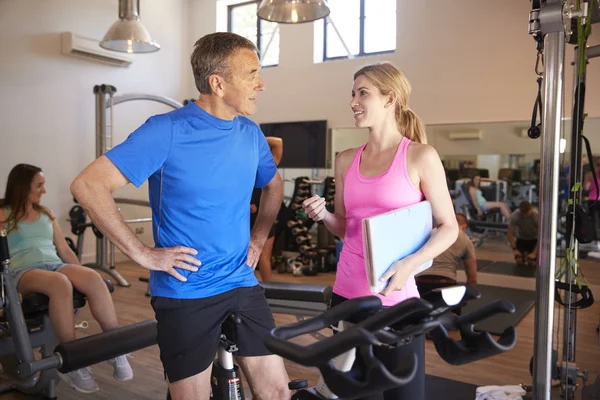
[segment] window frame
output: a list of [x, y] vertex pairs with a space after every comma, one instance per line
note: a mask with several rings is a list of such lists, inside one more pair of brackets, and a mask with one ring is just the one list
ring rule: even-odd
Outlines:
[[[353, 54], [353, 58], [354, 57], [377, 56], [378, 55], [394, 53], [397, 49], [374, 52], [364, 52], [365, 32], [365, 0], [360, 0], [360, 17], [359, 15], [360, 22], [359, 47], [359, 51], [357, 54]], [[327, 18], [323, 18], [323, 61], [328, 61], [349, 59], [349, 56], [347, 55], [331, 57], [327, 57], [327, 40], [328, 36], [327, 23]]]
[[[235, 8], [245, 6], [252, 4], [256, 4], [258, 10], [260, 4], [260, 0], [250, 0], [243, 2], [239, 3], [231, 4], [227, 6], [227, 31], [231, 33], [236, 33], [231, 31], [232, 25], [232, 13]], [[256, 36], [257, 34], [256, 42], [256, 46], [258, 50], [260, 55], [262, 56], [261, 47], [261, 19], [256, 15], [257, 24], [256, 22]], [[261, 67], [266, 68], [273, 67], [278, 65], [278, 61], [277, 63], [265, 66], [264, 65]]]

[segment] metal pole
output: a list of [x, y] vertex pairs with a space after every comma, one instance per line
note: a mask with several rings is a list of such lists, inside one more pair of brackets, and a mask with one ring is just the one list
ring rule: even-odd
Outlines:
[[[583, 127], [583, 95], [578, 87], [580, 82], [585, 82], [585, 75], [579, 76], [579, 70], [578, 63], [580, 49], [575, 46], [574, 53], [574, 60], [573, 111], [571, 120], [572, 124], [571, 131], [571, 146], [570, 179], [569, 189], [571, 190], [576, 182], [581, 182], [582, 174], [581, 164], [582, 152], [581, 140], [579, 135]], [[569, 297], [566, 302], [569, 306], [565, 313], [563, 352], [563, 362], [575, 362], [576, 328], [577, 314], [575, 309], [571, 309], [570, 305], [577, 300], [577, 293], [569, 293]], [[572, 254], [577, 260], [578, 256], [578, 244], [576, 240], [571, 241], [573, 230], [576, 229], [574, 214], [574, 207], [581, 202], [581, 190], [576, 191], [568, 196], [574, 200], [568, 208], [569, 209], [567, 229], [567, 240], [568, 246], [573, 248]], [[576, 264], [572, 266], [567, 264], [568, 269], [565, 282], [576, 285], [575, 279], [577, 272]]]
[[543, 126], [541, 161], [540, 194], [540, 212], [539, 223], [540, 229], [538, 267], [536, 285], [536, 297], [534, 342], [533, 400], [551, 400], [551, 374], [553, 322], [556, 256], [556, 238], [557, 216], [559, 149], [562, 109], [562, 95], [565, 42], [564, 33], [559, 31], [546, 34], [544, 47], [545, 51], [544, 91]]
[[96, 126], [95, 124], [96, 132], [96, 159], [102, 155], [104, 131], [105, 127], [105, 110], [104, 106], [105, 102], [105, 97], [100, 85], [94, 86], [94, 92], [96, 100]]

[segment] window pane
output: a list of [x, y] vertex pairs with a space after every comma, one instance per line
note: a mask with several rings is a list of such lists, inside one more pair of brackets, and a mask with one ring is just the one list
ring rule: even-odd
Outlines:
[[374, 17], [366, 17], [364, 27], [365, 32], [364, 41], [364, 52], [369, 53], [395, 50], [396, 46], [396, 21], [395, 14], [388, 15], [390, 16], [376, 18]]
[[[358, 54], [360, 47], [360, 0], [331, 0], [328, 2], [331, 12], [331, 17], [336, 27], [352, 54]], [[331, 24], [327, 20], [326, 27], [326, 57], [328, 58], [344, 56], [348, 55], [337, 33]]]
[[364, 0], [365, 6], [365, 16], [369, 17], [371, 16], [386, 15], [391, 14], [396, 12], [396, 6], [397, 0]]
[[396, 46], [396, 0], [365, 0], [364, 40], [364, 52], [368, 53], [395, 50]]
[[330, 15], [337, 24], [337, 19], [344, 18], [354, 18], [360, 16], [360, 0], [328, 0], [327, 3], [331, 11]]
[[257, 18], [256, 14], [257, 10], [257, 4], [254, 3], [232, 7], [230, 17], [230, 24], [229, 31], [238, 34], [247, 38], [253, 42], [256, 46], [257, 40]]
[[271, 40], [272, 34], [276, 29], [278, 25], [277, 23], [268, 21], [261, 20], [260, 25], [261, 37], [260, 42], [261, 50], [260, 48], [261, 59], [266, 49], [267, 51], [262, 61], [262, 66], [268, 66], [277, 65], [279, 61], [279, 29], [274, 35], [271, 43], [267, 49], [267, 46], [270, 40]]

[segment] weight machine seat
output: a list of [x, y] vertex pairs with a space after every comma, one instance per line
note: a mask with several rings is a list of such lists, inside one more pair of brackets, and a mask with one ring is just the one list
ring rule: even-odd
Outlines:
[[505, 231], [508, 229], [508, 225], [505, 223], [492, 222], [486, 221], [482, 221], [477, 220], [472, 222], [476, 227], [481, 228], [489, 228], [493, 230], [496, 230]]
[[485, 211], [481, 217], [477, 216], [477, 210], [470, 196], [468, 184], [463, 184], [460, 189], [463, 195], [466, 199], [468, 203], [463, 207], [470, 227], [477, 229], [478, 228], [489, 228], [495, 230], [508, 231], [508, 223], [494, 222], [487, 220], [496, 214], [500, 214], [500, 210], [496, 210], [496, 209]]
[[[48, 312], [49, 299], [46, 295], [39, 293], [30, 293], [22, 297], [22, 308], [23, 314], [28, 326], [33, 326], [41, 324], [41, 317]], [[84, 307], [86, 303], [86, 299], [84, 294], [73, 288], [73, 303], [74, 309], [78, 309]], [[108, 288], [110, 293], [114, 293], [114, 286], [110, 280], [105, 279], [104, 281]], [[2, 317], [2, 322], [5, 322], [5, 313]]]
[[332, 296], [332, 287], [327, 285], [306, 284], [302, 284], [275, 282], [260, 282], [260, 285], [265, 289], [265, 295], [268, 300], [283, 300], [305, 302], [329, 304]]

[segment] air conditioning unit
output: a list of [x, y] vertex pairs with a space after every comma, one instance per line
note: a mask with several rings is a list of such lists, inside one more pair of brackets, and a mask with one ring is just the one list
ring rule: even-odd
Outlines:
[[89, 60], [110, 65], [122, 67], [128, 67], [133, 61], [133, 57], [125, 53], [121, 53], [103, 49], [99, 45], [99, 41], [92, 39], [79, 36], [71, 32], [65, 32], [61, 34], [62, 48], [62, 53], [68, 55]]
[[469, 132], [450, 132], [449, 135], [449, 139], [452, 140], [481, 140], [482, 138], [482, 132], [480, 131], [471, 131]]

